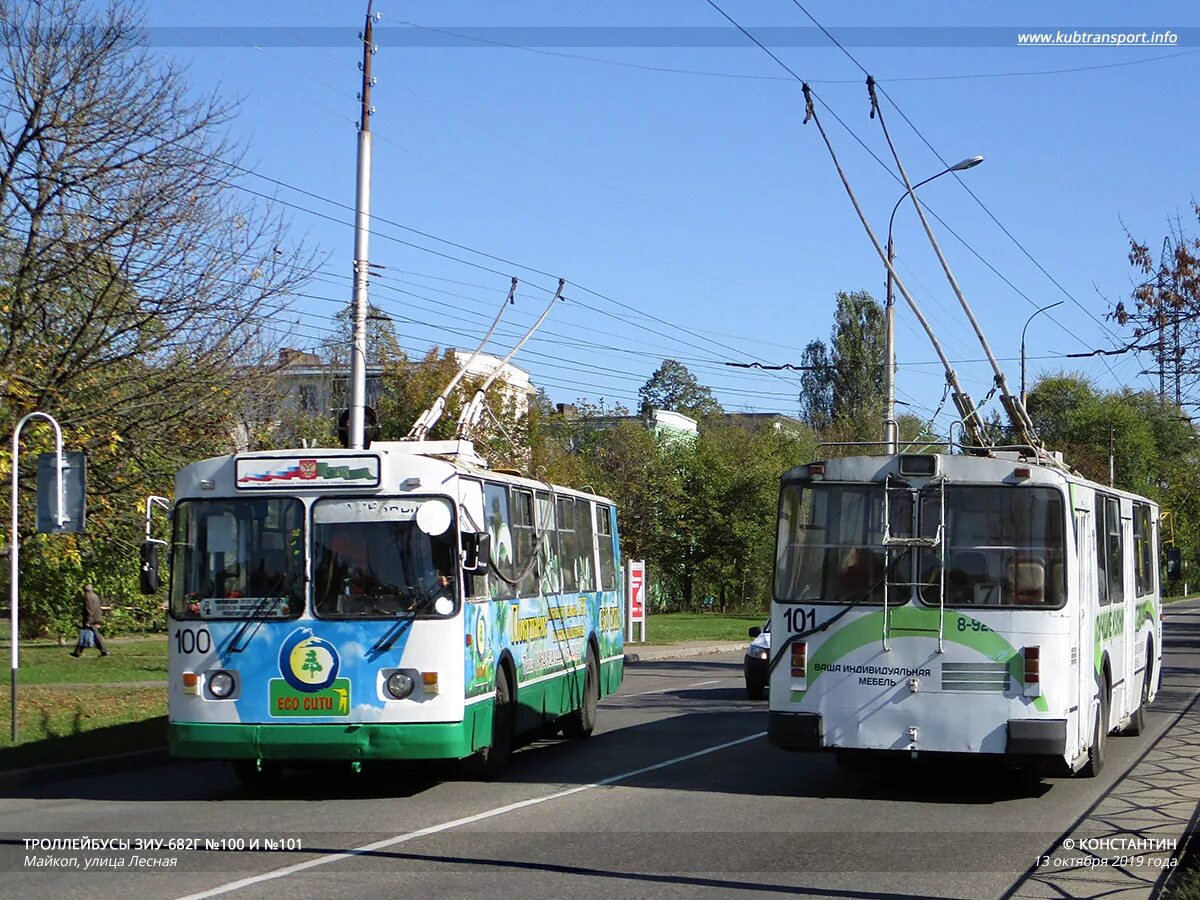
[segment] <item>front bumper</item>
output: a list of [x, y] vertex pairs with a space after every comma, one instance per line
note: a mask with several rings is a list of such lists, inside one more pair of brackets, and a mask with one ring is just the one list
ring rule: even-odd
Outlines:
[[491, 703], [481, 703], [467, 708], [463, 722], [396, 724], [383, 723], [289, 724], [169, 723], [168, 745], [171, 755], [182, 758], [301, 760], [401, 760], [462, 759], [491, 742]]

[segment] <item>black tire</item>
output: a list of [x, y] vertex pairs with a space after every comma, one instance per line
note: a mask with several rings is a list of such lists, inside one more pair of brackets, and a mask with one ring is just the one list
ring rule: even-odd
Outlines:
[[1131, 736], [1140, 736], [1146, 729], [1146, 710], [1150, 702], [1151, 680], [1151, 660], [1148, 647], [1139, 706], [1131, 717], [1130, 721], [1123, 734]]
[[270, 789], [278, 785], [282, 778], [283, 767], [280, 763], [269, 760], [241, 759], [230, 760], [235, 775], [243, 785], [260, 790]]
[[464, 760], [463, 767], [468, 776], [478, 780], [491, 781], [500, 778], [507, 768], [512, 754], [514, 715], [513, 693], [506, 670], [501, 668], [497, 675], [492, 720], [491, 744]]
[[765, 697], [766, 689], [766, 685], [762, 683], [748, 680], [746, 684], [746, 690], [748, 699], [752, 701], [762, 701]]
[[1099, 776], [1104, 766], [1107, 735], [1108, 706], [1109, 702], [1106, 686], [1101, 692], [1094, 725], [1092, 745], [1088, 748], [1087, 762], [1080, 771], [1081, 776], [1090, 778]]
[[580, 707], [562, 718], [562, 734], [569, 739], [580, 740], [590, 737], [595, 727], [599, 694], [599, 669], [594, 650], [589, 646], [586, 662], [582, 701]]

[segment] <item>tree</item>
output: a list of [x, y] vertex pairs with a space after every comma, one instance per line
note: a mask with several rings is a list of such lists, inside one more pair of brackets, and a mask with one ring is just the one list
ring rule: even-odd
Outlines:
[[714, 397], [710, 388], [701, 384], [685, 365], [673, 359], [666, 359], [638, 391], [640, 401], [639, 414], [647, 418], [654, 409], [670, 410], [698, 418], [720, 414], [723, 410]]
[[800, 409], [802, 418], [812, 427], [822, 430], [834, 426], [845, 439], [869, 439], [879, 434], [884, 403], [883, 374], [886, 324], [882, 307], [865, 291], [838, 293], [831, 339], [828, 346], [820, 341], [809, 342], [801, 359], [805, 368], [801, 381]]
[[[401, 347], [393, 319], [386, 313], [372, 304], [368, 303], [366, 322], [366, 361], [368, 365], [383, 365], [406, 358]], [[331, 365], [348, 367], [353, 343], [354, 311], [353, 306], [346, 306], [334, 316], [334, 332], [322, 342], [324, 355]]]
[[[49, 611], [26, 620], [31, 629], [70, 621], [73, 591], [62, 597], [50, 569], [60, 564], [74, 571], [104, 573], [100, 589], [120, 602], [136, 582], [137, 497], [162, 492], [180, 464], [229, 445], [230, 412], [265, 356], [261, 337], [305, 279], [311, 257], [288, 244], [283, 223], [269, 209], [241, 200], [233, 189], [239, 176], [238, 153], [221, 135], [235, 108], [217, 96], [191, 96], [178, 67], [160, 62], [140, 45], [140, 19], [116, 1], [100, 12], [78, 0], [0, 0], [0, 107], [4, 108], [0, 142], [0, 430], [9, 434], [17, 419], [34, 409], [50, 412], [63, 424], [65, 443], [89, 455], [89, 533], [50, 548], [23, 533], [30, 570], [42, 574], [25, 582], [31, 606]], [[22, 522], [31, 523], [32, 478], [22, 478]], [[24, 443], [26, 453], [48, 449], [47, 432], [36, 428]], [[0, 459], [0, 474], [9, 474], [11, 460]]]
[[[384, 367], [379, 402], [379, 412], [383, 440], [395, 440], [405, 437], [420, 414], [432, 404], [458, 372], [462, 363], [454, 350], [448, 349], [442, 355], [434, 346], [420, 362], [411, 362], [402, 354]], [[485, 416], [472, 436], [476, 449], [493, 465], [525, 469], [529, 461], [528, 412], [503, 379], [498, 378], [487, 391]], [[448, 399], [440, 420], [427, 437], [431, 440], [446, 440], [455, 438], [457, 422], [463, 408], [485, 380], [476, 374], [465, 377]]]
[[826, 344], [820, 340], [812, 340], [805, 348], [801, 357], [802, 371], [801, 375], [800, 416], [814, 430], [825, 430], [833, 424], [835, 413], [834, 367]]

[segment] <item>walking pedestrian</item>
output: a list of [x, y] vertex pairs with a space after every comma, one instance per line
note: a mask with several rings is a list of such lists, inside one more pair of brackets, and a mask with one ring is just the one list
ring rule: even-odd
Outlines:
[[77, 645], [71, 655], [78, 658], [86, 647], [96, 646], [103, 658], [109, 655], [98, 628], [102, 619], [101, 599], [91, 583], [84, 586], [83, 594], [82, 627]]

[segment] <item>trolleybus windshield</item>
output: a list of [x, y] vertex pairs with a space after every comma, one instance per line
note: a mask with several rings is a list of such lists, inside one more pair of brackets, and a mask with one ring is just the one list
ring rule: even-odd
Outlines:
[[338, 499], [319, 500], [313, 508], [314, 611], [321, 618], [384, 618], [413, 615], [449, 616], [457, 609], [456, 537], [451, 504], [441, 498], [392, 500], [386, 499]]
[[[905, 569], [908, 550], [885, 550], [883, 529], [884, 488], [877, 484], [785, 484], [781, 497], [774, 596], [780, 602], [883, 603], [885, 559], [892, 558], [892, 573]], [[912, 534], [912, 495], [893, 492], [888, 505], [892, 534]]]
[[174, 517], [170, 611], [175, 619], [289, 618], [299, 616], [303, 609], [304, 561], [303, 528], [304, 508], [298, 499], [273, 497], [180, 501]]
[[[946, 606], [1059, 607], [1065, 602], [1064, 569], [1065, 504], [1060, 492], [1049, 487], [998, 485], [945, 484], [938, 486], [927, 487], [918, 494], [893, 488], [886, 497], [892, 538], [913, 537], [913, 496], [920, 496], [918, 535], [933, 542], [944, 523], [942, 543], [921, 548], [918, 559], [920, 599], [927, 604], [938, 604], [942, 581], [940, 568], [945, 558]], [[883, 603], [886, 559], [888, 563], [889, 605], [910, 602], [914, 585], [911, 550], [900, 547], [885, 547], [883, 528], [885, 489], [880, 484], [796, 483], [785, 485], [781, 496], [775, 589], [778, 602]]]
[[[1051, 487], [951, 484], [945, 488], [945, 602], [947, 606], [996, 606], [1059, 607], [1065, 602], [1063, 561], [1065, 512], [1062, 494]], [[921, 598], [926, 604], [938, 604], [941, 581], [939, 569], [941, 554], [935, 549], [921, 550]], [[921, 502], [921, 525], [923, 536], [934, 536], [940, 516], [938, 495], [927, 490]]]

